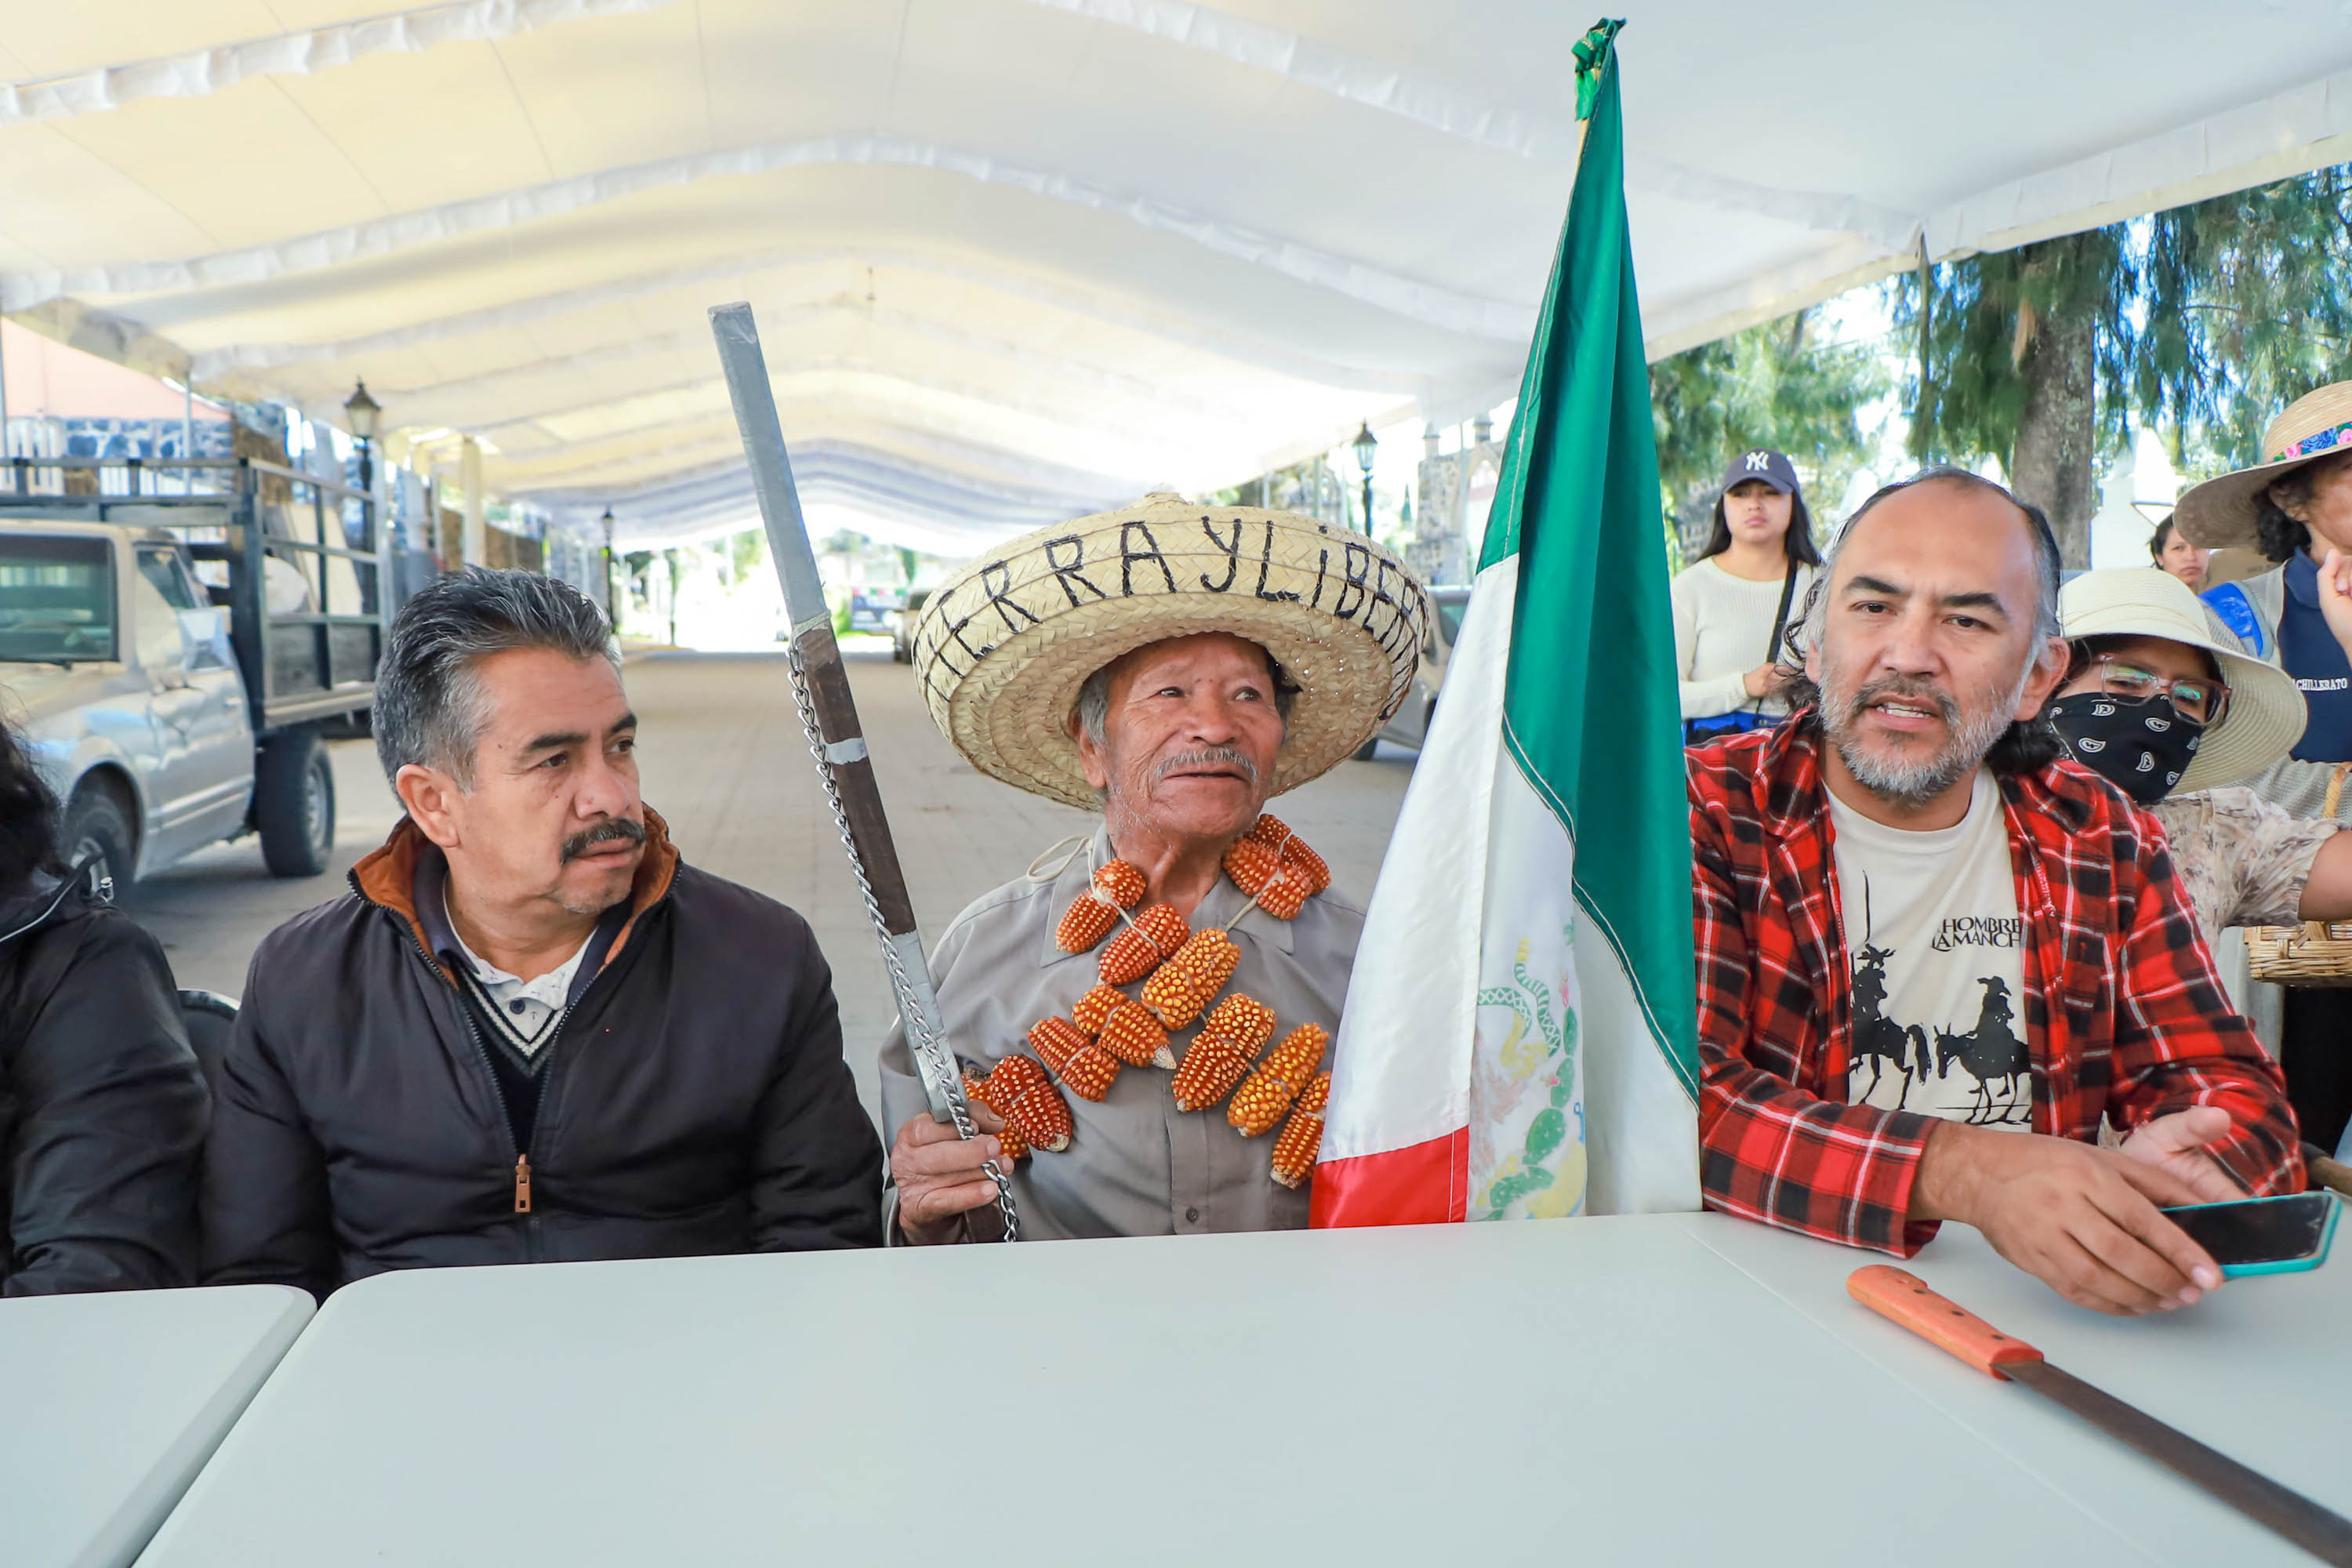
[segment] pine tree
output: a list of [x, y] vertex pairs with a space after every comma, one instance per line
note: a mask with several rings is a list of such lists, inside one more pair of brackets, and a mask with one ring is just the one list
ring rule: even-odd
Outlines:
[[1925, 341], [1906, 380], [1915, 454], [1924, 460], [1999, 458], [2015, 489], [2048, 510], [2069, 567], [2088, 565], [2088, 523], [2097, 506], [2096, 460], [2122, 449], [2140, 424], [2164, 430], [2183, 469], [2208, 474], [2254, 460], [2261, 429], [2285, 404], [2318, 384], [2352, 375], [2352, 301], [2343, 281], [2352, 268], [2352, 167], [2336, 167], [2106, 227], [1932, 268], [1924, 331], [1917, 274], [1894, 284], [1893, 313], [1899, 331]]
[[2170, 435], [2177, 467], [2204, 475], [2254, 463], [2262, 428], [2287, 404], [2318, 385], [2352, 377], [2352, 166], [2339, 166], [2158, 215], [2149, 225], [2142, 270], [2148, 323], [2134, 369], [2134, 408]]
[[[2136, 350], [2128, 307], [2140, 285], [2123, 225], [1969, 258], [1934, 268], [1925, 337], [1925, 385], [1915, 358], [1907, 386], [1913, 452], [1922, 462], [1997, 457], [2017, 491], [2048, 512], [2067, 566], [2087, 566], [2090, 521], [2098, 508], [2095, 461], [2127, 438], [2126, 390]], [[1919, 278], [1914, 273], [1898, 281], [1893, 314], [1900, 335], [1919, 331]]]

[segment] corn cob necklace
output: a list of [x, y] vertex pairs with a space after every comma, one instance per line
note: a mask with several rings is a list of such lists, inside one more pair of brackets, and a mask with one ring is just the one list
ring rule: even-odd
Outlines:
[[[1122, 924], [1098, 958], [1099, 984], [1079, 999], [1069, 1016], [1042, 1018], [1027, 1033], [1033, 1056], [1007, 1055], [985, 1079], [967, 1071], [964, 1089], [1005, 1121], [1004, 1152], [1013, 1160], [1068, 1148], [1075, 1124], [1063, 1088], [1088, 1101], [1101, 1102], [1123, 1066], [1172, 1069], [1171, 1092], [1178, 1110], [1196, 1113], [1225, 1103], [1228, 1122], [1246, 1137], [1259, 1137], [1282, 1123], [1271, 1152], [1271, 1178], [1294, 1188], [1308, 1180], [1319, 1143], [1330, 1073], [1317, 1071], [1329, 1036], [1316, 1023], [1300, 1023], [1259, 1060], [1277, 1025], [1273, 1010], [1238, 991], [1210, 1007], [1233, 974], [1241, 954], [1227, 932], [1254, 908], [1287, 921], [1330, 882], [1328, 864], [1278, 819], [1265, 814], [1226, 850], [1222, 869], [1251, 900], [1226, 926], [1195, 931], [1172, 906], [1160, 902], [1130, 915], [1147, 885], [1139, 869], [1119, 858], [1090, 870], [1088, 885], [1060, 917], [1055, 941], [1068, 953], [1091, 952]], [[1179, 1061], [1170, 1046], [1169, 1032], [1190, 1026], [1206, 1010], [1207, 1019]], [[1142, 982], [1137, 996], [1120, 989]]]

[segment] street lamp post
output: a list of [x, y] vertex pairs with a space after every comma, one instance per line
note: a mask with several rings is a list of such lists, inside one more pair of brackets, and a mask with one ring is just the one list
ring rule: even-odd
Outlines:
[[1369, 538], [1372, 533], [1372, 472], [1378, 441], [1369, 429], [1368, 422], [1360, 422], [1360, 432], [1352, 444], [1362, 476], [1362, 504], [1363, 530]]
[[356, 383], [354, 394], [343, 404], [351, 433], [360, 445], [360, 489], [372, 498], [373, 491], [373, 447], [378, 430], [382, 406], [367, 392], [362, 379]]
[[604, 557], [608, 622], [616, 636], [619, 602], [614, 589], [615, 536], [615, 518], [608, 505], [601, 519], [604, 534]]

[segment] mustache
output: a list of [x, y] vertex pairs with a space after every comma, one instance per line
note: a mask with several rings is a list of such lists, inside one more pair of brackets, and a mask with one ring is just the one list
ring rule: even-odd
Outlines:
[[1858, 720], [1869, 708], [1888, 698], [1899, 698], [1934, 707], [1948, 728], [1958, 728], [1960, 717], [1958, 705], [1949, 695], [1930, 682], [1901, 677], [1890, 677], [1864, 684], [1856, 693], [1849, 705], [1847, 718], [1849, 722]]
[[1252, 784], [1257, 781], [1258, 769], [1254, 760], [1239, 749], [1230, 746], [1213, 746], [1194, 751], [1179, 753], [1163, 760], [1157, 767], [1154, 779], [1163, 779], [1174, 773], [1194, 769], [1207, 764], [1224, 763], [1236, 766]]
[[622, 841], [641, 845], [646, 838], [646, 829], [640, 825], [628, 819], [612, 818], [568, 837], [562, 846], [561, 863], [568, 864], [602, 844]]

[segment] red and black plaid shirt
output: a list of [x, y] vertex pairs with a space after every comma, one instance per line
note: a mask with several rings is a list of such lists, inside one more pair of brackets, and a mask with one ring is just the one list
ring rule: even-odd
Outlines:
[[[1906, 1221], [1930, 1117], [1847, 1103], [1852, 986], [1815, 726], [1808, 713], [1782, 726], [1691, 750], [1686, 765], [1695, 853], [1694, 903], [1701, 1077], [1702, 1184], [1708, 1206], [1826, 1238], [1909, 1256], [1935, 1235], [1934, 1224]], [[2066, 760], [2000, 781], [2020, 909], [2026, 926], [2023, 997], [2036, 1132], [2095, 1142], [2103, 1116], [2126, 1131], [2163, 1114], [2209, 1103], [2230, 1111], [2236, 1130], [2210, 1151], [2255, 1194], [2302, 1190], [2298, 1134], [2280, 1074], [2223, 992], [2155, 821], [2080, 765]]]

